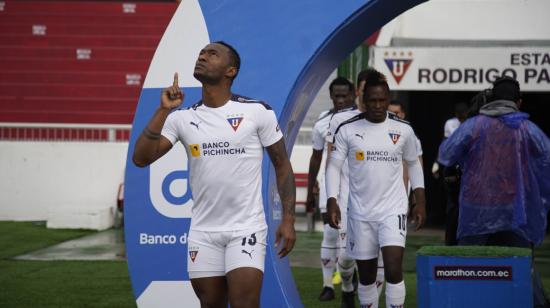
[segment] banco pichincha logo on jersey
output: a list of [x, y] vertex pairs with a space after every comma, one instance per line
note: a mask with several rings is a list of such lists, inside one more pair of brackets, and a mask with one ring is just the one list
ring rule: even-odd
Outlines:
[[233, 146], [229, 141], [213, 141], [209, 142], [205, 142], [200, 144], [189, 144], [189, 151], [192, 157], [196, 158], [216, 156], [222, 156], [239, 155], [246, 154], [246, 149], [243, 147], [237, 147]]
[[412, 52], [399, 51], [395, 51], [391, 52], [387, 50], [384, 54], [384, 61], [390, 72], [397, 84], [399, 84], [405, 75], [411, 64], [413, 60], [412, 56], [413, 56]]

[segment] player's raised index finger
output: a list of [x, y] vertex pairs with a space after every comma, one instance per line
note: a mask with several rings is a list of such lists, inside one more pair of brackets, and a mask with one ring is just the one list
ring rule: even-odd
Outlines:
[[174, 87], [179, 87], [179, 77], [177, 71], [174, 75], [174, 79], [173, 84]]

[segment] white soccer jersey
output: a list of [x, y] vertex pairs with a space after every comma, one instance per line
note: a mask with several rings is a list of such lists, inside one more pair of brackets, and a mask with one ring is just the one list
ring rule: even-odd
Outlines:
[[417, 154], [417, 156], [421, 156], [423, 155], [423, 151], [420, 139], [419, 138], [415, 136], [416, 138]]
[[314, 150], [324, 151], [326, 148], [325, 138], [327, 134], [330, 120], [334, 114], [332, 110], [322, 112], [317, 121], [316, 121], [312, 130], [312, 146]]
[[233, 95], [225, 105], [217, 108], [210, 108], [200, 102], [189, 108], [175, 111], [169, 115], [161, 133], [173, 144], [177, 141], [182, 142], [187, 152], [190, 174], [190, 185], [194, 201], [192, 212], [191, 229], [202, 231], [229, 231], [255, 228], [266, 225], [261, 192], [262, 184], [261, 166], [263, 155], [263, 149], [279, 141], [282, 137], [274, 111], [266, 103]]
[[[312, 146], [314, 150], [326, 152], [326, 146], [325, 139], [328, 129], [329, 122], [334, 114], [333, 110], [328, 110], [321, 113], [312, 130]], [[326, 157], [323, 155], [320, 167], [320, 172], [318, 173], [317, 180], [319, 184], [319, 207], [322, 213], [326, 212], [326, 194], [325, 183], [324, 179], [325, 173]]]
[[[357, 108], [352, 108], [336, 114], [333, 116], [329, 124], [329, 127], [327, 135], [325, 139], [327, 143], [333, 144], [334, 140], [334, 136], [337, 129], [343, 122], [348, 120], [361, 113]], [[340, 180], [340, 186], [338, 198], [338, 203], [341, 209], [341, 212], [345, 213], [347, 210], [349, 199], [349, 170], [348, 163], [344, 162], [342, 166]]]
[[444, 127], [444, 137], [447, 138], [459, 127], [461, 123], [460, 122], [457, 117], [453, 117], [445, 122]]
[[412, 128], [404, 121], [400, 120], [395, 116], [388, 115], [385, 121], [381, 123], [372, 123], [365, 119], [365, 113], [356, 116], [349, 120], [342, 123], [336, 130], [333, 147], [330, 159], [348, 160], [350, 172], [350, 196], [348, 214], [355, 219], [366, 221], [379, 221], [390, 215], [406, 213], [408, 208], [408, 200], [402, 177], [403, 173], [403, 160], [414, 161], [418, 159], [417, 152], [416, 139]]

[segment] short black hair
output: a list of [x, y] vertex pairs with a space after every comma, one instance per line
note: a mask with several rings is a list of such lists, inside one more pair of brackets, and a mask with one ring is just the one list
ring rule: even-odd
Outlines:
[[353, 93], [355, 91], [355, 87], [353, 83], [346, 78], [342, 77], [337, 77], [330, 83], [329, 88], [329, 92], [332, 93], [333, 89], [333, 87], [339, 85], [343, 85], [348, 86], [349, 90], [349, 91]]
[[231, 65], [237, 69], [237, 74], [232, 78], [234, 79], [236, 78], [240, 70], [241, 63], [241, 59], [239, 54], [234, 47], [227, 43], [223, 41], [216, 41], [215, 44], [219, 44], [224, 46], [228, 48], [230, 52], [229, 55], [230, 55]]
[[365, 72], [364, 77], [365, 85], [363, 91], [363, 101], [364, 99], [365, 101], [367, 88], [371, 87], [380, 86], [384, 87], [388, 92], [389, 93], [390, 91], [389, 86], [387, 82], [386, 76], [378, 71], [372, 68], [370, 68], [363, 71]]
[[366, 69], [361, 71], [360, 71], [357, 76], [357, 84], [358, 86], [361, 82], [362, 81], [366, 80], [366, 78], [368, 74], [368, 69]]
[[478, 115], [479, 113], [480, 108], [492, 100], [492, 90], [490, 89], [485, 89], [473, 96], [471, 100], [470, 101], [470, 106], [468, 114], [468, 117], [472, 117]]
[[511, 77], [507, 76], [503, 76], [496, 79], [493, 84], [492, 95], [493, 95], [492, 99], [495, 100], [500, 99], [504, 100], [508, 100], [516, 102], [521, 98], [520, 87], [519, 82], [515, 79]]

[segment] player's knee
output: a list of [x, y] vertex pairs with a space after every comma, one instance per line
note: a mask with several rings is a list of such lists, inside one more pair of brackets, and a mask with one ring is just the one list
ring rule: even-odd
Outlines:
[[201, 308], [218, 308], [227, 307], [227, 299], [224, 297], [222, 297], [214, 295], [209, 295], [201, 294], [200, 296], [199, 294], [199, 299], [201, 306]]
[[403, 275], [401, 266], [398, 266], [394, 267], [386, 265], [384, 269], [385, 278], [387, 282], [394, 284], [401, 282], [403, 279]]
[[350, 258], [345, 254], [341, 254], [338, 259], [338, 266], [340, 271], [349, 271], [353, 272], [355, 265], [355, 260]]
[[236, 296], [230, 299], [230, 307], [235, 308], [255, 308], [259, 307], [259, 295], [253, 294], [245, 294], [247, 295], [240, 296]]
[[346, 257], [348, 256], [345, 256], [341, 255], [338, 260], [338, 269], [340, 273], [343, 280], [351, 279], [352, 278], [355, 266], [355, 261], [352, 259]]
[[361, 284], [366, 285], [370, 285], [376, 282], [376, 278], [377, 269], [376, 265], [372, 266], [364, 266], [364, 265], [358, 267], [359, 271], [359, 280]]
[[366, 285], [370, 285], [376, 282], [376, 275], [368, 275], [365, 273], [359, 273], [359, 280], [361, 284]]

